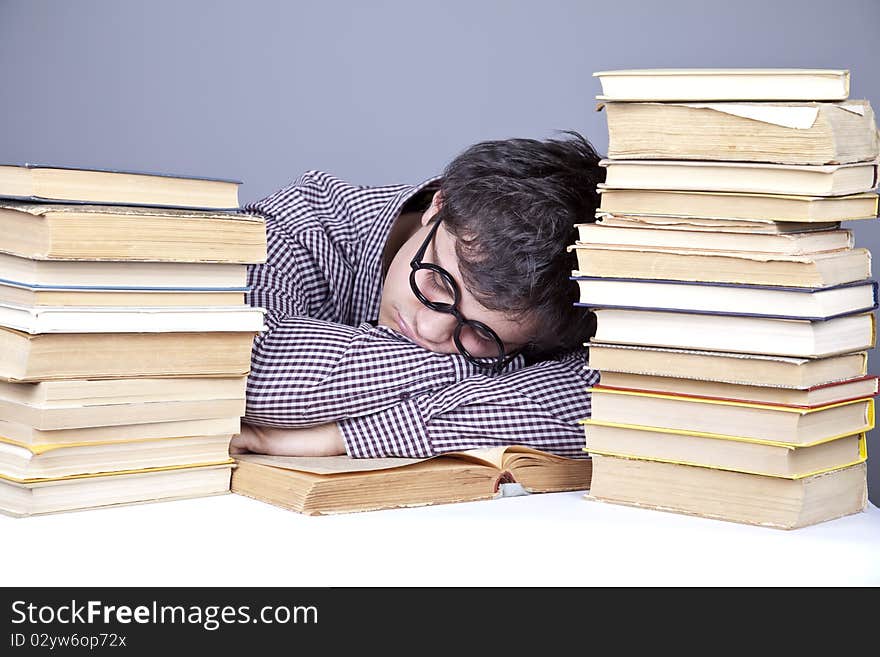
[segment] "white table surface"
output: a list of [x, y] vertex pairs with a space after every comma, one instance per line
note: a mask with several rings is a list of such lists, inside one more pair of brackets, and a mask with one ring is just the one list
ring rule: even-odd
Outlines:
[[758, 585], [773, 586], [880, 585], [880, 509], [870, 504], [866, 512], [793, 531], [764, 528], [584, 500], [582, 491], [503, 498], [476, 502], [329, 516], [303, 516], [234, 494], [19, 519], [0, 516], [0, 558], [5, 565], [0, 581], [3, 586], [521, 586]]

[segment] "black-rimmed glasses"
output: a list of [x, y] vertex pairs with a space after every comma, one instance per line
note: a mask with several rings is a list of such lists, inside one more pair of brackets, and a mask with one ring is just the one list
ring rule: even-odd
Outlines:
[[[424, 255], [440, 224], [442, 217], [438, 216], [428, 234], [411, 261], [410, 284], [413, 292], [422, 304], [434, 311], [452, 315], [457, 321], [453, 337], [457, 349], [468, 361], [482, 368], [498, 372], [504, 369], [522, 350], [517, 350], [507, 355], [502, 340], [489, 326], [479, 321], [466, 319], [458, 309], [461, 297], [460, 288], [451, 275], [444, 269], [436, 264], [423, 262]], [[464, 327], [469, 327], [489, 348], [490, 356], [477, 357], [470, 353], [461, 341], [461, 334]]]

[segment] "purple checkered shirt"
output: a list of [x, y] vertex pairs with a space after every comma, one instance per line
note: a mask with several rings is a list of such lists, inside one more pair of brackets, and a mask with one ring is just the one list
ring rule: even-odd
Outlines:
[[439, 185], [437, 177], [418, 185], [371, 187], [351, 185], [322, 172], [309, 171], [291, 185], [245, 208], [266, 218], [268, 248], [266, 264], [248, 267], [249, 304], [266, 309], [266, 330], [255, 339], [247, 388], [246, 420], [252, 424], [296, 428], [337, 421], [348, 454], [353, 457], [422, 457], [477, 447], [519, 444], [570, 457], [584, 457], [584, 431], [578, 420], [590, 416], [590, 396], [584, 389], [598, 380], [598, 372], [587, 368], [586, 349], [526, 366], [521, 355], [499, 374], [488, 374], [457, 354], [442, 354], [427, 350], [390, 328], [377, 325], [382, 287], [382, 252], [393, 223], [408, 200]]

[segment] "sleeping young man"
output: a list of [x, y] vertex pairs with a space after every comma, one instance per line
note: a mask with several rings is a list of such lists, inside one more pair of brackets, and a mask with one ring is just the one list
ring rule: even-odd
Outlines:
[[470, 448], [519, 444], [569, 457], [583, 457], [584, 435], [579, 420], [590, 416], [590, 397], [585, 388], [598, 381], [598, 372], [589, 369], [584, 344], [595, 331], [594, 315], [576, 305], [578, 286], [568, 278], [577, 261], [565, 248], [577, 239], [576, 223], [592, 221], [599, 200], [595, 186], [605, 178], [595, 149], [576, 132], [548, 140], [514, 139], [477, 143], [455, 158], [440, 176], [415, 186], [357, 187], [320, 172], [308, 172], [291, 185], [245, 208], [266, 218], [268, 248], [266, 264], [249, 267], [249, 304], [266, 309], [266, 330], [255, 338], [242, 433], [232, 440], [231, 453], [247, 451], [275, 455], [377, 457], [423, 457]]

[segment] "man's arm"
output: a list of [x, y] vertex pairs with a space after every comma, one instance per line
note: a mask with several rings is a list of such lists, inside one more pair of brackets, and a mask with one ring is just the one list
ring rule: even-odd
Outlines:
[[242, 423], [240, 434], [233, 437], [229, 450], [231, 455], [249, 452], [271, 455], [286, 456], [331, 456], [345, 454], [344, 442], [338, 426], [335, 422], [302, 429], [273, 428]]
[[585, 388], [598, 380], [598, 372], [585, 368], [585, 352], [579, 352], [496, 377], [476, 375], [432, 393], [417, 396], [381, 411], [303, 429], [273, 428], [243, 425], [242, 434], [233, 440], [232, 449], [279, 455], [321, 456], [347, 453], [356, 457], [401, 456], [429, 456], [439, 453], [494, 445], [525, 444], [537, 449], [573, 457], [583, 457], [584, 433], [577, 421], [590, 415], [590, 397]]
[[279, 320], [269, 317], [269, 329], [255, 341], [248, 387], [245, 423], [277, 429], [261, 430], [259, 443], [238, 438], [232, 446], [268, 453], [302, 455], [342, 453], [336, 429], [317, 432], [305, 428], [337, 423], [347, 454], [356, 457], [400, 456], [421, 457], [475, 447], [518, 443], [569, 456], [583, 456], [583, 427], [576, 422], [590, 415], [590, 398], [585, 389], [597, 380], [597, 373], [586, 369], [586, 350], [522, 368], [522, 360], [515, 361], [504, 374], [490, 377], [459, 355], [435, 353], [414, 344], [388, 327], [374, 327], [367, 323], [356, 328], [304, 317], [287, 317]]
[[497, 376], [474, 375], [435, 392], [414, 395], [394, 406], [373, 414], [345, 419], [339, 422], [347, 453], [355, 457], [384, 457], [389, 456], [426, 457], [445, 452], [488, 446], [519, 444], [570, 457], [584, 457], [584, 430], [578, 421], [591, 415], [591, 400], [586, 388], [598, 382], [599, 372], [586, 368], [586, 349]]
[[437, 392], [476, 373], [479, 369], [460, 355], [436, 353], [420, 347], [389, 328], [365, 323], [356, 328], [307, 317], [282, 317], [267, 315], [268, 330], [255, 339], [247, 388], [246, 423], [287, 428], [302, 428], [389, 410], [414, 397]]

